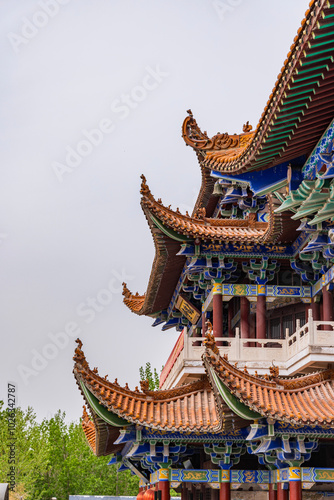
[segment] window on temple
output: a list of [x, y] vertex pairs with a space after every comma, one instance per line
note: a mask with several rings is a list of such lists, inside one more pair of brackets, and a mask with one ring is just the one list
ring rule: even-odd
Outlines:
[[[298, 313], [296, 313], [295, 318], [297, 323], [297, 318], [300, 322], [300, 327], [304, 326], [306, 322], [306, 318], [305, 311]], [[297, 329], [297, 324], [296, 327]]]
[[286, 329], [289, 329], [289, 335], [292, 335], [294, 332], [293, 318], [292, 315], [288, 315], [283, 317], [283, 336], [285, 339]]
[[275, 318], [270, 320], [270, 338], [275, 339], [280, 339], [281, 337], [281, 325], [280, 318]]

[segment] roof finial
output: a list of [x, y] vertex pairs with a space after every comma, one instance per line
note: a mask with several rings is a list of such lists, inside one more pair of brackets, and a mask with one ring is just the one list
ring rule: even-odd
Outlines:
[[196, 211], [195, 218], [196, 218], [200, 220], [203, 220], [206, 215], [206, 209], [205, 207], [201, 207]]
[[74, 341], [78, 344], [78, 348], [81, 349], [83, 344], [81, 340], [78, 338]]
[[214, 336], [212, 333], [212, 325], [210, 321], [208, 321], [205, 323], [209, 326], [208, 327], [205, 334], [205, 340], [203, 341], [203, 345], [204, 343], [206, 349], [208, 349], [212, 350], [215, 354], [219, 355], [219, 350], [216, 344]]
[[123, 288], [122, 295], [126, 297], [127, 298], [129, 298], [131, 295], [131, 293], [127, 286], [127, 285], [124, 281], [122, 284]]
[[279, 375], [279, 367], [274, 365], [273, 361], [272, 363], [272, 366], [269, 367], [270, 374], [269, 378], [272, 379], [274, 379], [278, 377]]
[[243, 132], [246, 133], [250, 132], [252, 129], [253, 128], [252, 125], [249, 124], [249, 121], [247, 121], [246, 124], [243, 125]]
[[142, 392], [147, 393], [145, 392], [149, 391], [149, 381], [147, 380], [140, 380], [140, 385]]
[[148, 196], [146, 195], [150, 194], [150, 190], [147, 184], [145, 175], [143, 174], [142, 173], [140, 177], [142, 180], [140, 192], [143, 196]]

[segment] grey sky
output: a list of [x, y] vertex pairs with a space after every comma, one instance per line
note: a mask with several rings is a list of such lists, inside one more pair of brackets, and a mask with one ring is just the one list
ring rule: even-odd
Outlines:
[[[74, 338], [67, 335], [60, 336], [64, 345], [56, 348], [53, 334], [78, 326], [87, 358], [92, 367], [98, 366], [100, 374], [134, 387], [139, 381], [138, 368], [148, 360], [159, 369], [166, 360], [177, 337], [174, 331], [163, 332], [151, 326], [152, 320], [135, 316], [122, 303], [121, 282], [124, 278], [132, 291], [145, 292], [154, 255], [153, 241], [139, 203], [140, 174], [144, 172], [152, 192], [166, 204], [191, 211], [200, 186], [200, 172], [194, 152], [185, 146], [181, 136], [181, 124], [190, 107], [200, 127], [211, 135], [220, 132], [239, 133], [247, 119], [255, 128], [309, 3], [304, 0], [223, 0], [214, 2], [209, 0], [145, 0], [139, 1], [119, 0], [2, 0], [0, 7], [2, 77], [1, 82], [1, 110], [0, 257], [1, 263], [0, 298], [1, 308], [0, 399], [5, 399], [8, 380], [18, 384], [19, 403], [24, 407], [31, 405], [40, 418], [51, 415], [60, 407], [73, 420], [81, 415], [82, 399], [72, 376]], [[33, 358], [44, 349], [51, 359], [33, 366]], [[92, 133], [99, 126], [103, 131]]]

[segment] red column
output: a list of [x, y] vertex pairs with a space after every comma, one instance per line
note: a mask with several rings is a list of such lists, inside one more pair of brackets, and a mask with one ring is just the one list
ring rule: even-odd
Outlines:
[[158, 490], [161, 491], [161, 500], [170, 500], [170, 488], [169, 481], [159, 481], [158, 486]]
[[219, 500], [230, 500], [230, 482], [222, 482], [220, 485], [220, 489]]
[[288, 500], [302, 500], [302, 492], [301, 475], [301, 471], [300, 467], [289, 467], [289, 481], [290, 499]]
[[234, 337], [234, 332], [231, 325], [232, 325], [232, 322], [234, 314], [233, 302], [234, 298], [233, 298], [229, 300], [228, 305], [228, 336], [230, 337]]
[[242, 296], [241, 298], [240, 296], [240, 327], [241, 333], [240, 331], [241, 338], [249, 338], [250, 336], [250, 323], [249, 319], [250, 313], [250, 304], [247, 298]]
[[205, 324], [206, 322], [206, 313], [204, 312], [202, 312], [202, 337], [206, 336], [205, 335], [206, 329], [207, 329], [207, 325]]
[[331, 291], [329, 291], [325, 286], [322, 290], [323, 298], [323, 316], [322, 320], [325, 321], [333, 321], [334, 319], [333, 300], [333, 296]]
[[[213, 289], [213, 333], [214, 337], [223, 337], [223, 309], [222, 292], [221, 283], [215, 283]], [[221, 345], [221, 342], [217, 342], [217, 345]]]
[[273, 483], [269, 483], [269, 500], [277, 500], [277, 492], [276, 485]]
[[288, 500], [288, 491], [287, 489], [283, 489], [283, 485], [282, 483], [278, 483], [277, 486], [277, 500]]
[[290, 493], [290, 497], [289, 500], [302, 500], [302, 486], [301, 481], [290, 481], [289, 484]]
[[256, 338], [261, 339], [262, 339], [266, 338], [266, 296], [264, 295], [258, 295], [257, 297], [256, 314]]

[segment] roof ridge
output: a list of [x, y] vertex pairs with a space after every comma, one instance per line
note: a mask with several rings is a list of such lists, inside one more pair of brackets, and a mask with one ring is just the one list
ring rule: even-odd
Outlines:
[[154, 400], [171, 400], [176, 399], [180, 396], [190, 394], [193, 392], [210, 389], [209, 383], [207, 377], [203, 377], [199, 380], [168, 389], [149, 390], [148, 385], [148, 381], [140, 381], [141, 391], [136, 387], [134, 391], [129, 388], [127, 382], [125, 387], [120, 386], [116, 378], [114, 382], [108, 381], [107, 376], [101, 377], [98, 373], [98, 368], [91, 369], [87, 361], [84, 353], [82, 349], [82, 343], [80, 339], [76, 339], [78, 346], [75, 350], [75, 354], [73, 358], [75, 362], [75, 370], [91, 385], [93, 385], [94, 381], [100, 384], [106, 389], [111, 389], [123, 394], [123, 395], [135, 397], [138, 399], [147, 400], [147, 398]]
[[[210, 433], [221, 430], [217, 409], [213, 401], [214, 396], [207, 378], [185, 385], [162, 391], [132, 391], [127, 387], [123, 388], [116, 384], [101, 378], [97, 373], [97, 369], [91, 370], [82, 351], [82, 342], [77, 338], [78, 346], [75, 350], [74, 361], [75, 359], [74, 374], [82, 394], [90, 407], [91, 405], [88, 392], [112, 415], [116, 416], [127, 422], [143, 425], [155, 429], [180, 430], [184, 432], [198, 431], [202, 429], [210, 429]], [[204, 420], [199, 417], [196, 412], [188, 412], [189, 399], [195, 398], [200, 400], [202, 405], [209, 400], [211, 402], [208, 409], [209, 413]], [[88, 431], [87, 424], [91, 427], [85, 415], [85, 424]], [[119, 422], [115, 423], [116, 427], [123, 424]], [[94, 416], [97, 409], [92, 409]], [[184, 412], [179, 408], [185, 408]], [[104, 417], [100, 416], [104, 422]]]
[[[285, 99], [285, 92], [289, 84], [293, 82], [292, 78], [296, 69], [300, 65], [301, 61], [304, 56], [305, 48], [312, 38], [312, 33], [318, 27], [317, 24], [324, 8], [331, 6], [327, 0], [312, 0], [309, 5], [309, 9], [306, 12], [278, 76], [272, 91], [256, 128], [249, 136], [247, 141], [247, 133], [245, 134], [231, 136], [228, 134], [218, 134], [210, 140], [205, 133], [203, 134], [189, 109], [189, 116], [183, 121], [182, 134], [187, 144], [192, 146], [196, 151], [201, 153], [202, 159], [200, 164], [204, 167], [220, 171], [235, 172], [245, 168], [248, 163], [253, 160], [258, 152], [272, 119], [275, 115], [275, 113], [280, 112], [279, 106], [282, 100]], [[225, 146], [234, 138], [243, 137], [244, 141], [242, 147], [237, 147], [237, 142], [230, 148]], [[223, 142], [221, 150], [209, 149], [209, 145], [213, 146], [214, 140], [220, 136]]]
[[210, 332], [206, 334], [206, 338], [203, 342], [206, 348], [202, 358], [208, 362], [218, 373], [223, 380], [229, 378], [231, 383], [234, 377], [248, 381], [258, 386], [265, 387], [279, 391], [288, 392], [294, 392], [320, 384], [326, 380], [334, 380], [334, 369], [329, 369], [319, 370], [313, 373], [289, 378], [279, 377], [279, 368], [273, 364], [269, 369], [270, 374], [263, 377], [256, 374], [252, 375], [248, 373], [246, 364], [243, 371], [236, 367], [237, 363], [233, 366], [228, 360], [227, 354], [221, 357], [213, 335]]

